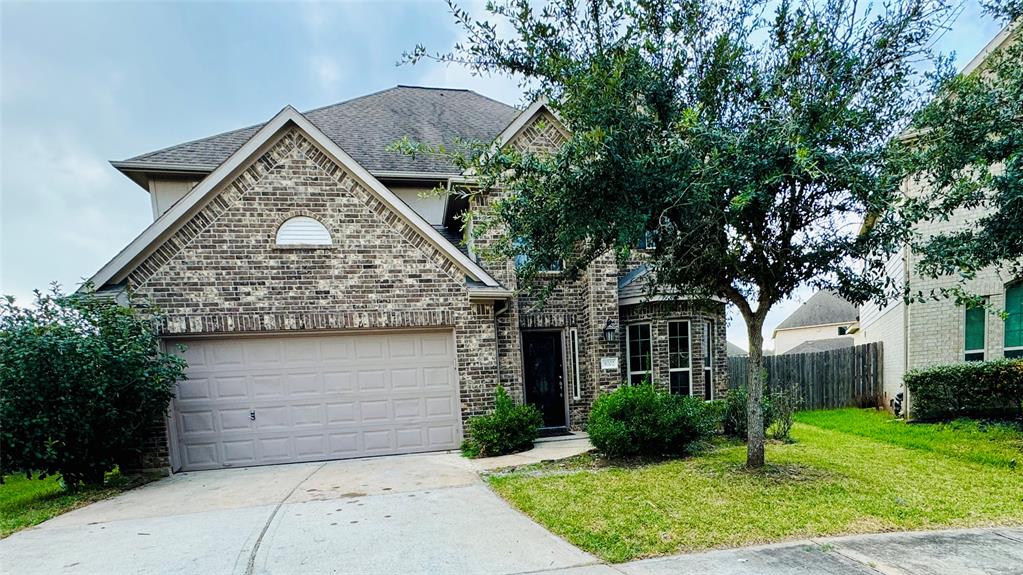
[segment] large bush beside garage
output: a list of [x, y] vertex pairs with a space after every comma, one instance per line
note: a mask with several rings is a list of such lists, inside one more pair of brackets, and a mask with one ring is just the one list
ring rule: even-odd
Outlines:
[[920, 420], [940, 420], [961, 417], [999, 417], [1023, 415], [1023, 360], [1003, 359], [991, 361], [963, 362], [913, 370], [905, 374], [903, 380], [909, 392], [911, 417]]
[[492, 413], [471, 418], [468, 423], [468, 436], [462, 445], [462, 453], [471, 458], [497, 456], [526, 450], [531, 448], [538, 435], [543, 422], [541, 413], [535, 406], [527, 404], [517, 404], [502, 386], [498, 386], [495, 395], [495, 408]]
[[0, 470], [4, 475], [16, 472], [41, 479], [58, 473], [67, 488], [74, 489], [83, 484], [102, 484], [105, 474], [119, 462], [142, 453], [148, 428], [166, 412], [177, 380], [183, 376], [184, 360], [160, 351], [154, 327], [159, 316], [144, 307], [127, 307], [85, 294], [64, 295], [55, 285], [50, 293], [37, 293], [33, 306], [17, 307], [12, 297], [4, 297], [0, 309]]
[[676, 456], [688, 453], [697, 442], [710, 436], [718, 425], [715, 412], [701, 399], [658, 391], [649, 383], [634, 385], [625, 384], [611, 393], [600, 396], [592, 406], [587, 429], [591, 441], [596, 448], [606, 456], [614, 458], [629, 456]]

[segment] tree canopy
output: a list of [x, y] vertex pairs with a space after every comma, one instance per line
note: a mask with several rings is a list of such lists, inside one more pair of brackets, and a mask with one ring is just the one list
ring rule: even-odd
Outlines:
[[407, 146], [409, 153], [448, 153], [477, 178], [476, 194], [499, 188], [503, 192], [474, 215], [474, 229], [496, 227], [505, 235], [489, 255], [500, 258], [526, 255], [530, 264], [519, 273], [527, 279], [551, 262], [563, 260], [568, 278], [610, 250], [624, 257], [641, 241], [652, 240], [653, 289], [669, 289], [693, 298], [722, 297], [736, 306], [748, 326], [750, 357], [748, 464], [763, 465], [761, 332], [767, 311], [802, 285], [833, 289], [856, 303], [904, 294], [883, 271], [886, 258], [912, 236], [915, 223], [950, 212], [960, 201], [908, 201], [901, 185], [920, 166], [920, 152], [898, 137], [951, 74], [949, 61], [932, 52], [933, 41], [956, 15], [955, 7], [941, 0], [896, 0], [868, 7], [851, 0], [690, 0], [554, 0], [537, 9], [526, 0], [487, 3], [491, 20], [478, 20], [452, 3], [451, 11], [469, 39], [449, 52], [431, 53], [421, 46], [405, 56], [413, 63], [425, 57], [466, 66], [476, 72], [517, 76], [532, 98], [544, 98], [572, 133], [565, 145], [551, 153], [531, 153], [479, 143], [454, 151]]

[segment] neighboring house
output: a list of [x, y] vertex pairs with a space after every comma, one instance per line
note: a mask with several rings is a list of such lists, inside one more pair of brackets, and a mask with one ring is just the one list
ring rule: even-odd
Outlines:
[[467, 178], [445, 159], [429, 156], [410, 157], [387, 150], [398, 139], [450, 145], [457, 139], [489, 141], [539, 152], [561, 144], [566, 129], [540, 101], [522, 111], [469, 91], [400, 86], [302, 114], [289, 106], [265, 123], [144, 154], [112, 164], [150, 193], [155, 221], [91, 279], [97, 292], [122, 300], [128, 290], [157, 304], [167, 316], [159, 328], [168, 351], [184, 344], [188, 379], [180, 382], [167, 424], [157, 425], [146, 466], [191, 470], [451, 449], [459, 446], [466, 418], [488, 412], [498, 383], [516, 398], [539, 406], [547, 428], [578, 428], [585, 424], [593, 398], [625, 381], [651, 380], [674, 392], [712, 398], [727, 387], [724, 303], [696, 306], [675, 296], [646, 297], [648, 272], [641, 264], [619, 265], [611, 253], [597, 259], [579, 279], [562, 282], [543, 303], [518, 288], [514, 262], [486, 263], [474, 255], [493, 238], [460, 231], [469, 201], [457, 195], [430, 195], [431, 188], [463, 184]]
[[748, 356], [748, 352], [737, 345], [729, 341], [726, 341], [726, 352], [729, 357], [743, 357]]
[[856, 334], [858, 325], [858, 311], [856, 306], [829, 290], [820, 290], [812, 296], [777, 326], [773, 332], [773, 351], [775, 355], [832, 349], [851, 346], [860, 342]]
[[[967, 291], [984, 297], [993, 309], [1008, 312], [1005, 321], [995, 314], [979, 308], [967, 310], [956, 305], [952, 299], [941, 298], [907, 305], [900, 298], [881, 308], [871, 302], [861, 307], [861, 333], [865, 342], [883, 341], [885, 406], [899, 393], [903, 391], [902, 377], [907, 370], [951, 362], [1023, 357], [1023, 278], [1014, 277], [1004, 270], [993, 267], [981, 271], [964, 285]], [[916, 254], [905, 246], [887, 261], [887, 273], [898, 286], [908, 282], [911, 290], [928, 294], [935, 290], [959, 285], [956, 278], [935, 279], [921, 276], [916, 272]], [[959, 229], [985, 214], [984, 207], [960, 211], [946, 221], [933, 221], [921, 225], [918, 230], [923, 237]], [[969, 74], [981, 68], [986, 56], [1020, 37], [1019, 24], [1001, 31], [968, 65], [962, 73]], [[914, 183], [907, 181], [907, 193], [912, 194]]]

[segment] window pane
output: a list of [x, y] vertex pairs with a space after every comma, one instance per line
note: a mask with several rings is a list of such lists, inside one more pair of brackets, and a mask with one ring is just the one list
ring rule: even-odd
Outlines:
[[678, 322], [668, 322], [669, 334], [669, 369], [675, 369], [686, 368], [690, 367], [689, 347], [689, 326], [688, 322]]
[[713, 328], [713, 322], [707, 321], [705, 325], [703, 342], [704, 352], [703, 350], [704, 364], [706, 367], [711, 365], [713, 338], [712, 334]]
[[1004, 356], [1006, 358], [1023, 358], [1023, 349], [1016, 349], [1014, 350], [1009, 350], [1005, 351]]
[[984, 361], [984, 352], [975, 352], [973, 353], [965, 353], [965, 361]]
[[704, 369], [704, 399], [709, 400], [713, 399], [712, 378], [712, 371], [709, 369]]
[[1009, 288], [1006, 292], [1006, 310], [1007, 316], [1005, 324], [1005, 330], [1004, 347], [1008, 348], [1017, 347], [1023, 347], [1023, 283]]
[[984, 338], [986, 309], [978, 308], [967, 309], [965, 313], [965, 350], [984, 350]]
[[645, 371], [649, 371], [651, 364], [651, 354], [650, 327], [648, 324], [630, 325], [628, 329], [629, 361], [629, 372]]
[[669, 388], [671, 394], [686, 395], [690, 395], [690, 372], [686, 371], [681, 371], [677, 372], [672, 372], [669, 374], [670, 382]]
[[630, 377], [630, 384], [636, 385], [650, 382], [649, 381], [649, 374], [632, 374]]

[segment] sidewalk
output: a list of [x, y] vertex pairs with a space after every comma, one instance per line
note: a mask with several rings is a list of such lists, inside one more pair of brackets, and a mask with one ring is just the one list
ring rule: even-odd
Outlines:
[[484, 472], [509, 467], [514, 467], [567, 458], [584, 453], [593, 449], [586, 433], [580, 432], [574, 432], [568, 435], [538, 439], [531, 450], [508, 455], [470, 460], [464, 460], [469, 466], [478, 472]]
[[598, 564], [544, 572], [548, 575], [621, 575], [794, 575], [817, 574], [842, 575], [1023, 575], [1023, 528], [983, 528], [925, 532], [911, 532], [820, 538], [770, 545], [665, 557], [614, 565]]

